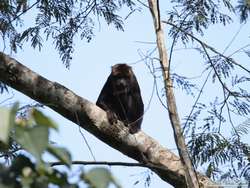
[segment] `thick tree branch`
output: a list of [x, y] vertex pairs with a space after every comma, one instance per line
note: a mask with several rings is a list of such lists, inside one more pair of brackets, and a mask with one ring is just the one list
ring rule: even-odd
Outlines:
[[[141, 131], [133, 135], [129, 134], [128, 129], [120, 121], [118, 124], [110, 125], [105, 112], [94, 104], [83, 98], [77, 95], [70, 90], [55, 82], [50, 81], [29, 69], [12, 58], [0, 52], [0, 81], [19, 91], [37, 101], [49, 107], [71, 121], [77, 124], [80, 122], [80, 126], [94, 135], [105, 143], [126, 155], [146, 165], [157, 174], [165, 181], [176, 187], [185, 187], [184, 171], [181, 163], [179, 157], [178, 157], [170, 151], [163, 147], [155, 140]], [[205, 176], [199, 175], [200, 182], [201, 182], [205, 185], [212, 185], [212, 181]]]

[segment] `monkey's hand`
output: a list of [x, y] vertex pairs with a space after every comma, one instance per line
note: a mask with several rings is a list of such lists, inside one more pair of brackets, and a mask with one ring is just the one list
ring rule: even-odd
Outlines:
[[133, 124], [129, 125], [129, 132], [130, 134], [134, 134], [138, 132], [140, 129], [141, 128], [135, 125], [136, 124]]
[[107, 113], [107, 117], [109, 121], [110, 125], [111, 124], [117, 123], [118, 119], [117, 115], [112, 111], [111, 110], [107, 110], [106, 113]]

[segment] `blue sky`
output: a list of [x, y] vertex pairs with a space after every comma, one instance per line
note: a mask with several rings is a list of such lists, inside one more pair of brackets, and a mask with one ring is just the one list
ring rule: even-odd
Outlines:
[[[143, 42], [155, 42], [155, 35], [151, 16], [148, 10], [144, 9], [137, 11], [128, 18], [125, 22], [125, 32], [117, 31], [111, 26], [107, 26], [104, 24], [96, 30], [95, 36], [89, 44], [84, 41], [75, 40], [75, 50], [69, 71], [62, 63], [57, 52], [49, 42], [45, 44], [41, 52], [34, 50], [27, 45], [16, 54], [12, 54], [13, 57], [34, 71], [52, 81], [57, 82], [72, 90], [77, 94], [93, 102], [95, 102], [111, 70], [111, 66], [117, 63], [127, 63], [132, 66], [140, 85], [145, 106], [148, 106], [153, 87], [153, 78], [143, 61], [137, 62], [140, 58], [139, 51], [145, 53], [155, 48], [156, 45], [152, 43], [148, 44]], [[162, 145], [176, 153], [176, 146], [175, 146], [167, 111], [163, 108], [155, 93], [153, 99], [148, 109], [145, 114], [142, 126], [142, 130], [160, 142]], [[59, 145], [68, 148], [72, 154], [74, 160], [93, 160], [76, 125], [46, 107], [44, 112], [57, 122], [60, 127], [59, 133], [51, 133], [51, 140], [55, 142]], [[178, 50], [174, 52], [173, 64], [172, 70], [187, 76], [191, 77], [200, 75], [204, 64], [198, 53], [191, 49], [187, 50]], [[222, 52], [227, 45], [231, 40], [240, 27], [236, 18], [235, 22], [228, 27], [218, 26], [213, 26], [205, 32], [205, 35], [198, 37]], [[132, 162], [133, 160], [128, 158], [122, 154], [103, 143], [87, 132], [82, 130], [90, 145], [97, 160], [104, 161], [117, 161]], [[112, 171], [124, 187], [133, 187], [140, 188], [144, 187], [144, 182], [142, 173], [147, 172], [147, 169], [141, 168], [117, 167], [111, 167]], [[191, 96], [187, 96], [184, 91], [176, 90], [176, 97], [179, 111], [182, 118], [189, 113], [194, 100]], [[227, 55], [250, 42], [249, 34], [249, 23], [242, 28], [240, 33], [227, 52]], [[171, 187], [157, 177], [157, 175], [152, 175], [151, 188], [166, 187]], [[30, 103], [32, 100], [11, 89], [15, 95], [15, 100], [19, 101], [23, 104]], [[249, 66], [250, 61], [243, 56], [238, 55], [238, 59]], [[214, 93], [214, 86], [213, 89], [203, 96], [208, 97]], [[8, 96], [4, 95], [0, 97], [0, 103]], [[26, 21], [30, 21], [32, 14], [26, 16]], [[139, 184], [133, 185], [137, 180], [142, 180]], [[202, 78], [197, 80], [198, 85], [201, 84]], [[167, 38], [167, 47], [170, 46], [169, 38]], [[184, 48], [180, 44], [177, 48]], [[2, 44], [0, 44], [0, 49], [3, 49]]]

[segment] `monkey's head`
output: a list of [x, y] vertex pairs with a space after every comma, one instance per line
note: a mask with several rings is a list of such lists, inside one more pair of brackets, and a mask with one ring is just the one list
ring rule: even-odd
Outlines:
[[112, 70], [111, 74], [116, 77], [128, 77], [128, 78], [132, 76], [133, 76], [132, 68], [126, 64], [117, 64], [113, 66], [112, 65]]

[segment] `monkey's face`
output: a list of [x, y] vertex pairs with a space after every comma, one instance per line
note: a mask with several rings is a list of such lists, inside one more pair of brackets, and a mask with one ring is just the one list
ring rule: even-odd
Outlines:
[[127, 92], [128, 88], [130, 88], [128, 80], [125, 78], [117, 78], [114, 86], [116, 91], [123, 92], [121, 91], [126, 92]]
[[112, 84], [113, 90], [115, 95], [127, 94], [131, 89], [131, 80], [132, 80], [134, 75], [132, 71], [132, 68], [126, 64], [117, 64], [113, 66], [112, 67], [112, 72], [111, 72], [113, 80]]
[[112, 65], [112, 70], [111, 74], [115, 77], [119, 79], [120, 78], [129, 78], [133, 76], [132, 68], [126, 64], [117, 64], [113, 66]]

